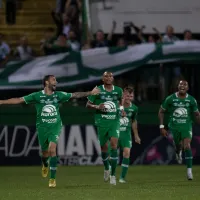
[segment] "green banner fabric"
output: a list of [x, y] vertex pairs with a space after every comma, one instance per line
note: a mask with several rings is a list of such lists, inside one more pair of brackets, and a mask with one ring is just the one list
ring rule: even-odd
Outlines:
[[194, 41], [180, 41], [168, 44], [143, 44], [132, 46], [125, 48], [99, 48], [81, 51], [82, 52], [69, 52], [55, 55], [40, 57], [27, 61], [9, 62], [5, 68], [0, 74], [0, 89], [19, 89], [32, 88], [34, 89], [41, 88], [41, 79], [48, 74], [54, 74], [56, 77], [60, 87], [72, 86], [94, 81], [100, 79], [104, 71], [110, 71], [114, 73], [114, 75], [119, 75], [147, 64], [174, 62], [182, 60], [200, 60], [200, 41]]

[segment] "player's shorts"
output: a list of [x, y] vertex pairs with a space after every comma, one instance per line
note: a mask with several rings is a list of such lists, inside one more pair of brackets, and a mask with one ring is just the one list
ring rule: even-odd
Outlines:
[[175, 143], [176, 144], [180, 144], [181, 141], [186, 138], [192, 139], [192, 131], [190, 128], [189, 130], [185, 129], [186, 130], [182, 129], [184, 130], [172, 129], [170, 127], [170, 131], [173, 137], [173, 139]]
[[118, 142], [118, 147], [122, 149], [127, 148], [132, 148], [132, 144], [131, 131], [120, 131], [120, 136]]
[[104, 146], [108, 140], [112, 137], [117, 138], [119, 138], [119, 130], [120, 126], [119, 121], [115, 122], [117, 121], [110, 123], [110, 125], [106, 127], [103, 127], [102, 125], [102, 127], [98, 125], [97, 127], [98, 137], [100, 144], [100, 146]]
[[61, 130], [62, 126], [58, 125], [56, 127], [56, 124], [53, 128], [47, 127], [39, 127], [37, 128], [39, 144], [40, 144], [42, 151], [47, 151], [49, 147], [49, 143], [52, 142], [57, 144], [59, 137], [61, 133]]

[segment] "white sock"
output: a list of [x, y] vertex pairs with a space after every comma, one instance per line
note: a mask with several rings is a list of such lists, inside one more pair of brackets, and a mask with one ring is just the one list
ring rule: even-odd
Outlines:
[[187, 168], [187, 173], [192, 173], [192, 168]]

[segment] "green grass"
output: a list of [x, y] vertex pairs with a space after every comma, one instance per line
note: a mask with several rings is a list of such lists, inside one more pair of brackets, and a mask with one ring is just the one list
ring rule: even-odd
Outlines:
[[[186, 181], [185, 166], [133, 166], [129, 168], [129, 171], [126, 184], [117, 184], [116, 186], [112, 186], [108, 183], [103, 183], [103, 167], [66, 167], [62, 166], [58, 168], [57, 177], [57, 187], [53, 189], [48, 189], [48, 179], [43, 179], [40, 175], [40, 167], [0, 167], [0, 200], [127, 200], [131, 199], [138, 200], [170, 200], [168, 199], [177, 200], [200, 200], [200, 167], [194, 167], [193, 171], [194, 175], [194, 181]], [[120, 173], [120, 167], [116, 170]]]

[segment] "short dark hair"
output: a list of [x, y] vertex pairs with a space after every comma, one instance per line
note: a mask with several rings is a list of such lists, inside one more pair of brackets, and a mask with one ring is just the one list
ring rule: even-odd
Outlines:
[[130, 84], [129, 84], [125, 86], [123, 90], [125, 91], [123, 92], [127, 92], [132, 93], [134, 92], [134, 86]]
[[48, 75], [44, 76], [44, 77], [42, 81], [44, 88], [46, 85], [46, 81], [48, 81], [50, 77], [54, 77], [54, 75]]

